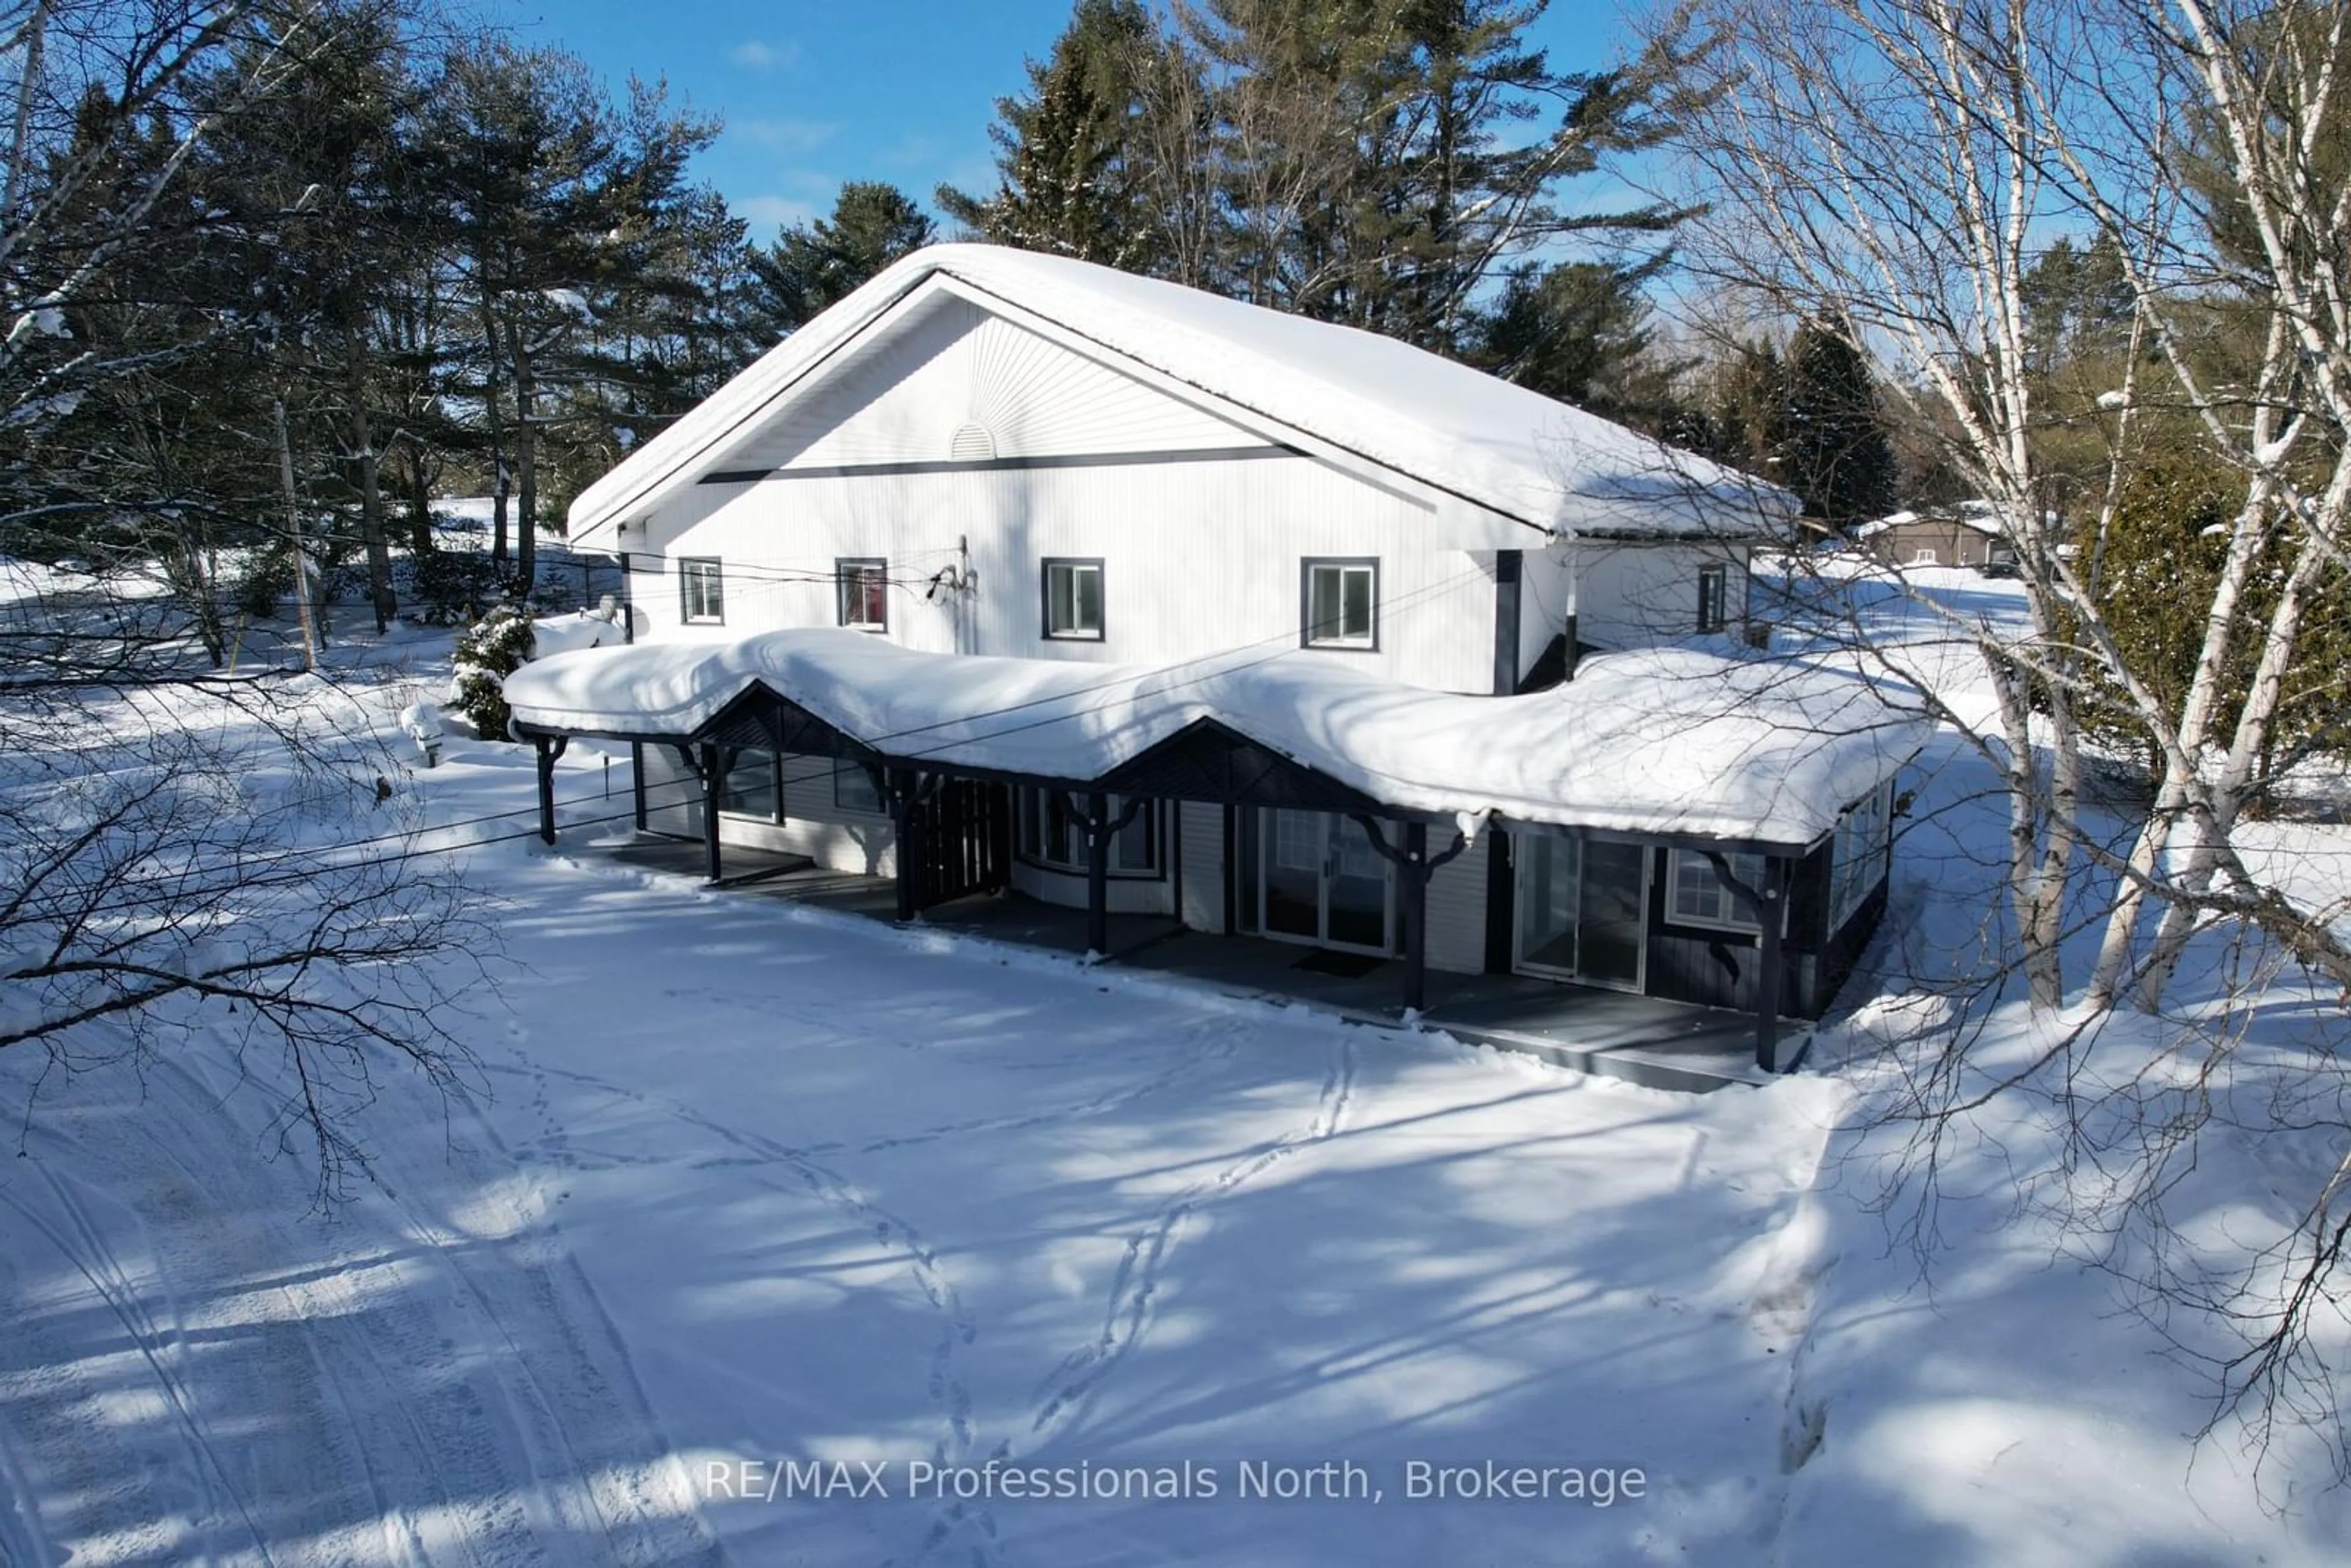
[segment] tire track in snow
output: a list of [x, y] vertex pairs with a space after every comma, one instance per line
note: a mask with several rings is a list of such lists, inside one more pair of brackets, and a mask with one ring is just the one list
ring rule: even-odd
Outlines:
[[[617, 1563], [652, 1564], [724, 1561], [724, 1552], [703, 1522], [682, 1469], [662, 1489], [654, 1479], [678, 1466], [673, 1456], [647, 1466], [629, 1456], [613, 1465], [580, 1453], [580, 1441], [610, 1438], [614, 1406], [623, 1407], [640, 1433], [654, 1433], [653, 1416], [619, 1331], [549, 1216], [531, 1214], [511, 1197], [497, 1198], [507, 1233], [486, 1245], [499, 1267], [485, 1271], [465, 1261], [474, 1239], [452, 1234], [386, 1187], [384, 1195], [418, 1237], [428, 1243], [506, 1348], [496, 1382], [517, 1432], [530, 1447], [528, 1463], [538, 1485], [532, 1490], [546, 1528], [600, 1542]], [[566, 1377], [551, 1383], [533, 1369], [546, 1358], [547, 1338], [519, 1341], [499, 1289], [517, 1281], [527, 1300], [527, 1321], [551, 1325]], [[462, 1088], [451, 1097], [465, 1106], [500, 1175], [538, 1186], [480, 1107]], [[589, 1330], [616, 1354], [615, 1376], [608, 1377]], [[495, 1192], [493, 1180], [476, 1179], [479, 1193]], [[515, 1256], [543, 1248], [545, 1258]]]
[[1029, 1428], [1032, 1445], [1053, 1437], [1144, 1338], [1153, 1320], [1165, 1264], [1193, 1214], [1308, 1147], [1329, 1140], [1343, 1130], [1353, 1101], [1356, 1064], [1351, 1038], [1341, 1034], [1318, 1093], [1315, 1113], [1305, 1125], [1253, 1149], [1179, 1194], [1158, 1210], [1150, 1223], [1128, 1239], [1107, 1298], [1101, 1332], [1093, 1341], [1069, 1355], [1045, 1381]]
[[[518, 1071], [574, 1083], [657, 1112], [705, 1132], [746, 1157], [729, 1163], [747, 1167], [781, 1166], [799, 1178], [799, 1189], [855, 1219], [880, 1247], [898, 1256], [942, 1327], [926, 1365], [925, 1389], [942, 1418], [942, 1434], [934, 1446], [933, 1461], [942, 1467], [967, 1462], [976, 1445], [970, 1394], [959, 1370], [960, 1351], [977, 1340], [977, 1326], [935, 1250], [911, 1221], [868, 1197], [849, 1179], [814, 1157], [810, 1152], [727, 1124], [669, 1097], [633, 1090], [591, 1074], [535, 1063]], [[953, 1532], [967, 1515], [967, 1506], [958, 1500], [944, 1507], [925, 1542], [924, 1552]], [[992, 1521], [985, 1546], [974, 1555], [982, 1565], [996, 1561]], [[762, 1183], [781, 1193], [796, 1190], [780, 1183]]]
[[56, 1200], [64, 1225], [56, 1224], [5, 1186], [0, 1186], [0, 1197], [47, 1239], [91, 1287], [122, 1327], [127, 1339], [152, 1373], [194, 1463], [206, 1521], [221, 1518], [220, 1497], [225, 1492], [263, 1563], [275, 1564], [267, 1542], [242, 1492], [237, 1490], [203, 1424], [183, 1379], [166, 1363], [160, 1348], [171, 1338], [140, 1305], [138, 1291], [65, 1178], [43, 1162], [35, 1166]]

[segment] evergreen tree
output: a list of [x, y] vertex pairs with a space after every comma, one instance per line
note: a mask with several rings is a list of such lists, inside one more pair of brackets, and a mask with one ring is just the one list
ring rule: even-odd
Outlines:
[[784, 228], [772, 246], [751, 256], [755, 314], [773, 338], [793, 330], [862, 286], [893, 262], [934, 241], [935, 225], [903, 191], [884, 182], [851, 182], [841, 186], [830, 218]]
[[1141, 110], [1141, 74], [1158, 46], [1156, 28], [1137, 0], [1080, 0], [1069, 24], [1042, 61], [1029, 60], [1028, 92], [999, 100], [991, 139], [998, 144], [998, 185], [985, 197], [942, 185], [935, 193], [940, 209], [979, 239], [1141, 271], [1151, 271], [1154, 245], [1135, 121]]
[[1479, 316], [1474, 363], [1530, 389], [1653, 434], [1687, 430], [1687, 414], [1672, 386], [1682, 367], [1659, 361], [1652, 308], [1642, 290], [1665, 263], [1659, 256], [1640, 264], [1564, 263], [1543, 268], [1527, 263], [1512, 269], [1494, 307]]
[[1791, 340], [1786, 360], [1786, 402], [1778, 450], [1782, 460], [1776, 476], [1802, 497], [1805, 516], [1839, 531], [1890, 512], [1895, 503], [1897, 470], [1894, 452], [1867, 362], [1849, 338], [1821, 322], [1802, 323]]

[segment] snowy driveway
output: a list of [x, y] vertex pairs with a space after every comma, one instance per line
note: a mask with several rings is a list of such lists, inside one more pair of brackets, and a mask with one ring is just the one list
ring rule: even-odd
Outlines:
[[[1819, 1081], [1687, 1099], [920, 932], [903, 934], [569, 856], [477, 856], [509, 897], [510, 1012], [480, 1030], [487, 1091], [453, 1109], [394, 1077], [364, 1124], [382, 1186], [329, 1218], [306, 1213], [307, 1172], [267, 1154], [259, 1108], [215, 1044], [132, 1082], [88, 1078], [47, 1103], [0, 1178], [0, 1489], [39, 1500], [37, 1513], [0, 1514], [0, 1562], [960, 1563], [1751, 1561], [1778, 1526], [1790, 1355], [1810, 1306], [1805, 1258], [1787, 1229], [1835, 1098]], [[911, 1463], [977, 1466], [1174, 1468], [1191, 1478], [1189, 1500], [905, 1497]], [[1407, 1497], [1408, 1468], [1486, 1464], [1644, 1473], [1639, 1499], [1446, 1501]], [[1240, 1496], [1244, 1460], [1362, 1474], [1380, 1500], [1284, 1500]], [[799, 1498], [811, 1460], [880, 1462], [885, 1496]], [[19, 1103], [33, 1062], [4, 1063]]]

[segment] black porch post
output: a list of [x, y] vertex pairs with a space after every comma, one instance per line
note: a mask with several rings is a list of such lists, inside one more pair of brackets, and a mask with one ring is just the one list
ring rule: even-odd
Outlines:
[[1102, 958], [1110, 956], [1107, 932], [1107, 895], [1110, 837], [1106, 795], [1095, 791], [1086, 796], [1086, 828], [1088, 841], [1088, 909], [1087, 939], [1090, 951]]
[[1416, 820], [1405, 825], [1403, 869], [1406, 882], [1406, 934], [1405, 1005], [1408, 1010], [1422, 1011], [1426, 1003], [1426, 894], [1430, 871], [1427, 853], [1427, 831], [1426, 823]]
[[1785, 878], [1782, 856], [1766, 855], [1758, 911], [1761, 925], [1757, 988], [1757, 1066], [1766, 1071], [1778, 1073], [1777, 1028], [1782, 985], [1782, 933], [1785, 901]]
[[553, 845], [557, 837], [554, 795], [554, 766], [563, 748], [563, 739], [553, 740], [544, 736], [534, 736], [539, 819], [538, 835], [546, 844]]
[[914, 800], [916, 781], [911, 769], [893, 768], [886, 775], [893, 830], [894, 889], [896, 897], [896, 919], [901, 923], [912, 922], [917, 915], [914, 862], [917, 852], [913, 838]]
[[704, 818], [703, 823], [707, 880], [714, 884], [723, 879], [718, 801], [720, 779], [718, 747], [706, 744], [700, 747], [699, 758], [703, 787]]
[[634, 826], [640, 833], [647, 830], [649, 821], [645, 765], [645, 749], [642, 742], [631, 742]]
[[1221, 856], [1224, 909], [1222, 934], [1231, 936], [1239, 932], [1238, 916], [1244, 871], [1240, 863], [1239, 808], [1228, 800], [1222, 808], [1222, 846]]

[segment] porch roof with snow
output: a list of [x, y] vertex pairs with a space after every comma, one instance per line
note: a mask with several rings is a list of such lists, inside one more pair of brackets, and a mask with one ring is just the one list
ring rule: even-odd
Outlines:
[[619, 523], [646, 516], [680, 488], [713, 474], [802, 392], [853, 357], [881, 324], [943, 291], [1049, 333], [1310, 455], [1464, 500], [1493, 517], [1493, 548], [1518, 548], [1530, 533], [1619, 538], [1759, 538], [1784, 534], [1798, 507], [1786, 492], [1573, 407], [1394, 340], [1067, 258], [978, 245], [941, 245], [909, 255], [810, 322], [581, 493], [569, 513], [569, 538], [590, 548], [611, 548]]
[[1395, 814], [1435, 820], [1477, 818], [1803, 852], [1834, 831], [1844, 810], [1890, 777], [1925, 744], [1924, 721], [1892, 707], [1860, 679], [1781, 661], [1666, 648], [1588, 658], [1567, 685], [1515, 697], [1460, 695], [1403, 685], [1292, 649], [1154, 668], [920, 653], [857, 632], [823, 628], [776, 631], [723, 643], [655, 643], [566, 653], [527, 664], [506, 678], [506, 695], [519, 732], [680, 742], [707, 739], [712, 725], [747, 696], [763, 693], [791, 705], [888, 765], [986, 774], [1085, 789], [1205, 720]]

